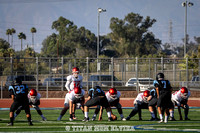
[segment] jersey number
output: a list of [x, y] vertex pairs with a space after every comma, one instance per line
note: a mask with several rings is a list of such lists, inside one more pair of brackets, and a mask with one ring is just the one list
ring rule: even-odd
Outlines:
[[15, 86], [16, 94], [23, 93], [25, 93], [25, 89], [24, 85], [19, 85], [21, 86]]

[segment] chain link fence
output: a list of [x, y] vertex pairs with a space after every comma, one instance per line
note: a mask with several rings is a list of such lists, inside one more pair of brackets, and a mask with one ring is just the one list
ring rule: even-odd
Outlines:
[[[38, 90], [65, 90], [66, 77], [71, 74], [72, 68], [76, 66], [80, 68], [80, 73], [83, 77], [83, 86], [87, 89], [95, 85], [99, 85], [107, 87], [118, 87], [127, 89], [135, 87], [137, 91], [140, 91], [142, 85], [149, 85], [146, 87], [151, 87], [152, 82], [155, 78], [157, 73], [162, 72], [164, 73], [166, 78], [170, 81], [173, 87], [179, 87], [184, 86], [195, 89], [200, 89], [199, 75], [200, 77], [200, 59], [182, 58], [170, 59], [172, 58], [106, 58], [102, 58], [98, 59], [94, 58], [50, 58], [39, 57], [31, 58], [6, 58], [0, 57], [0, 84], [1, 90], [8, 89], [9, 84], [12, 84], [13, 80], [16, 76], [21, 76], [23, 80], [23, 83], [28, 84], [29, 88], [35, 88]], [[135, 78], [137, 82], [127, 82], [131, 77], [133, 81]]]

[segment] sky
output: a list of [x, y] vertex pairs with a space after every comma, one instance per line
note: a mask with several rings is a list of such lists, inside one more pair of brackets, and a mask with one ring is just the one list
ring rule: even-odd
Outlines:
[[[89, 30], [93, 33], [97, 35], [97, 24], [98, 8], [106, 9], [106, 12], [102, 12], [100, 15], [100, 35], [105, 35], [111, 32], [109, 27], [111, 18], [116, 17], [123, 20], [126, 15], [132, 12], [137, 13], [144, 17], [148, 16], [152, 19], [156, 19], [156, 22], [149, 30], [154, 33], [155, 37], [161, 40], [163, 43], [170, 42], [170, 21], [172, 22], [171, 37], [173, 43], [182, 43], [182, 38], [184, 38], [185, 8], [186, 7], [182, 7], [182, 3], [186, 0], [0, 0], [0, 37], [8, 41], [8, 37], [5, 30], [13, 28], [16, 30], [16, 34], [13, 35], [13, 48], [17, 51], [21, 49], [21, 42], [18, 38], [17, 35], [21, 32], [25, 33], [27, 38], [23, 42], [23, 49], [28, 46], [31, 47], [32, 45], [32, 34], [30, 30], [33, 26], [38, 30], [34, 35], [34, 47], [35, 51], [40, 52], [41, 50], [43, 40], [53, 33], [58, 33], [51, 28], [53, 21], [55, 21], [61, 16], [71, 21], [79, 27], [83, 26]], [[200, 0], [187, 0], [190, 2], [194, 3], [194, 5], [187, 8], [187, 32], [193, 42], [193, 36], [200, 37]]]

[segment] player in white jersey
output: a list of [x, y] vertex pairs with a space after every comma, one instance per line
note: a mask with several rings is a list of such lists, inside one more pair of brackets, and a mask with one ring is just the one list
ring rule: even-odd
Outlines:
[[185, 87], [183, 87], [178, 91], [174, 92], [172, 95], [172, 99], [171, 99], [175, 106], [176, 105], [178, 107], [179, 117], [180, 115], [180, 120], [183, 120], [181, 112], [181, 108], [180, 110], [181, 106], [184, 110], [185, 116], [185, 120], [191, 120], [188, 118], [189, 108], [189, 107], [187, 103], [188, 101], [188, 99], [191, 94], [189, 90]]
[[69, 109], [70, 116], [69, 120], [72, 121], [74, 118], [73, 117], [75, 113], [73, 109], [73, 106], [71, 105], [78, 103], [82, 104], [81, 105], [82, 112], [83, 110], [85, 99], [84, 100], [85, 91], [79, 87], [75, 87], [74, 90], [71, 91], [66, 94], [64, 103], [64, 107], [61, 112], [60, 115], [57, 120], [60, 121], [61, 119], [67, 111]]
[[150, 98], [150, 92], [149, 90], [145, 90], [143, 93], [139, 93], [134, 101], [134, 107], [136, 108], [134, 108], [126, 119], [127, 120], [131, 120], [129, 119], [138, 113], [139, 119], [140, 120], [142, 120], [141, 111], [141, 109], [148, 109], [148, 105]]
[[76, 87], [78, 87], [82, 88], [82, 82], [83, 78], [80, 74], [79, 76], [79, 68], [78, 67], [74, 67], [72, 70], [72, 75], [70, 75], [67, 77], [67, 81], [65, 85], [65, 86], [68, 91], [68, 92], [72, 90]]
[[[117, 88], [112, 88], [106, 93], [106, 97], [110, 106], [110, 107], [114, 107], [113, 106], [117, 108], [119, 115], [120, 113], [121, 120], [125, 120], [123, 121], [127, 120], [124, 118], [121, 104], [119, 103], [121, 94], [120, 92], [115, 89]], [[101, 106], [101, 110], [99, 116], [99, 120], [102, 120], [102, 115], [103, 109]], [[117, 118], [112, 112], [111, 110], [111, 118], [112, 116], [113, 120], [117, 120]], [[95, 120], [96, 116], [95, 118], [94, 114], [92, 120]]]
[[[44, 121], [48, 120], [43, 116], [41, 109], [39, 108], [40, 102], [41, 94], [36, 91], [35, 89], [31, 89], [29, 93], [28, 92], [29, 105], [31, 105], [34, 109], [35, 107], [35, 109], [37, 112], [41, 117], [43, 121]], [[14, 115], [14, 118], [18, 117], [17, 116], [21, 111], [23, 109], [21, 105], [16, 111]]]

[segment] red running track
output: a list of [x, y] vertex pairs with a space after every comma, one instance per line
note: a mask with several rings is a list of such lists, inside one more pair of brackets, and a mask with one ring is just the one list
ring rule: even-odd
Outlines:
[[[61, 109], [64, 105], [64, 100], [63, 98], [59, 99], [55, 98], [50, 98], [48, 99], [42, 98], [40, 104], [41, 102], [40, 107], [43, 108], [60, 108], [61, 106]], [[133, 107], [133, 102], [134, 98], [122, 98], [121, 97], [120, 102], [122, 105], [122, 107]], [[10, 99], [0, 99], [0, 108], [9, 108], [11, 106], [12, 102], [12, 100]], [[189, 99], [188, 103], [190, 107], [200, 107], [200, 98], [193, 98]]]

